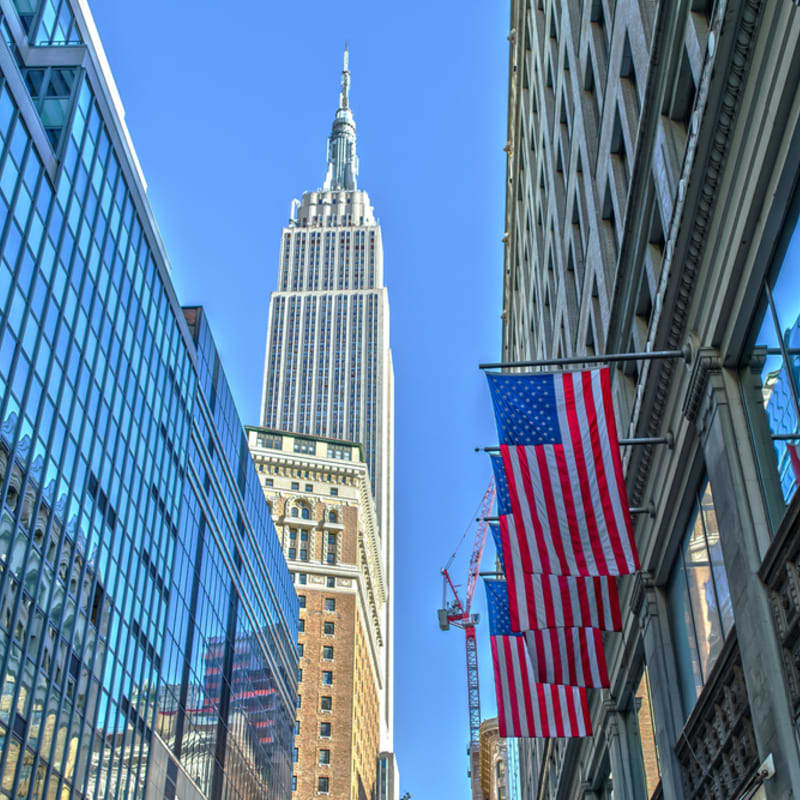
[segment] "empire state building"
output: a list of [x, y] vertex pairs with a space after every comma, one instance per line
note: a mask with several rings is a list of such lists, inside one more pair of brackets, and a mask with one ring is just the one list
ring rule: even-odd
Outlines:
[[327, 145], [327, 168], [321, 189], [305, 192], [301, 200], [292, 202], [291, 218], [281, 234], [278, 289], [271, 294], [262, 396], [261, 424], [263, 428], [361, 443], [369, 473], [377, 517], [389, 601], [386, 606], [386, 655], [387, 693], [384, 711], [385, 730], [391, 731], [393, 552], [393, 487], [394, 407], [392, 359], [389, 343], [389, 311], [387, 290], [384, 285], [381, 229], [366, 191], [359, 189], [356, 126], [349, 102], [350, 75], [346, 50], [338, 106]]

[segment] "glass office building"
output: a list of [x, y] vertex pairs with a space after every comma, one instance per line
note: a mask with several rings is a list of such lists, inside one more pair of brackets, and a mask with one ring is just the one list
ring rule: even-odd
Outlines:
[[119, 99], [86, 5], [76, 0], [0, 0], [0, 589], [0, 797], [288, 797], [296, 688], [297, 599], [248, 451], [246, 441], [202, 308], [180, 308], [170, 281], [168, 262], [145, 195], [145, 184], [124, 123]]

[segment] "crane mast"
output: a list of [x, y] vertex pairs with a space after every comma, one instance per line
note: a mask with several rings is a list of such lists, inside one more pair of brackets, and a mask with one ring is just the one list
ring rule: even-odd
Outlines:
[[470, 773], [473, 799], [480, 797], [479, 752], [480, 743], [479, 732], [481, 719], [477, 645], [475, 627], [479, 620], [479, 615], [471, 613], [471, 606], [479, 575], [480, 565], [488, 531], [487, 517], [491, 516], [495, 495], [495, 485], [492, 479], [480, 503], [476, 533], [470, 558], [466, 588], [463, 603], [449, 572], [457, 552], [473, 525], [467, 528], [456, 550], [442, 570], [443, 580], [443, 606], [438, 612], [440, 628], [447, 631], [451, 625], [463, 629], [465, 636], [468, 708], [470, 733], [468, 753], [470, 762]]

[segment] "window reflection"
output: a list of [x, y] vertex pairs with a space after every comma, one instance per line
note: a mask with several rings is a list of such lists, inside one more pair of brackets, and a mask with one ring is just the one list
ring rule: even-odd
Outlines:
[[693, 707], [723, 646], [725, 639], [734, 623], [727, 578], [722, 558], [719, 535], [710, 484], [705, 479], [697, 497], [694, 510], [668, 582], [668, 599], [674, 647], [681, 686], [684, 710], [687, 716]]

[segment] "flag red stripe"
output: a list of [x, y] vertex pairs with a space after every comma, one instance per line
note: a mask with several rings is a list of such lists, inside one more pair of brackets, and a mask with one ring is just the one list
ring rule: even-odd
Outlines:
[[613, 461], [616, 483], [622, 509], [622, 513], [634, 563], [634, 571], [639, 571], [640, 565], [636, 544], [634, 539], [627, 492], [619, 447], [610, 381], [610, 368], [602, 368], [600, 374], [605, 422], [608, 433], [611, 455]]
[[[525, 494], [527, 498], [530, 516], [534, 526], [534, 545], [538, 551], [542, 571], [546, 573], [552, 572], [554, 568], [551, 564], [549, 551], [546, 545], [545, 534], [538, 516], [538, 511], [532, 481], [532, 475], [530, 465], [527, 458], [527, 453], [525, 447], [516, 447], [515, 451], [519, 464]], [[525, 531], [524, 519], [520, 518], [521, 523], [520, 530]]]
[[527, 542], [524, 547], [522, 540], [529, 538], [524, 534], [527, 530], [521, 508], [508, 445], [501, 445], [501, 453], [503, 461], [512, 509], [512, 515], [518, 528], [515, 532], [520, 546], [520, 551], [524, 572], [534, 572], [531, 556], [528, 550]]
[[[561, 529], [555, 505], [555, 498], [550, 478], [545, 449], [538, 447], [534, 449], [536, 456], [542, 488], [542, 492], [545, 500], [548, 516], [549, 532], [560, 566], [561, 573], [568, 569], [562, 538]], [[521, 452], [526, 452], [523, 447]]]
[[599, 429], [592, 382], [592, 375], [590, 371], [580, 373], [583, 386], [583, 396], [590, 440], [594, 461], [594, 469], [597, 479], [603, 514], [607, 529], [607, 533], [617, 566], [617, 572], [626, 572], [627, 560], [621, 544], [620, 535], [610, 493], [611, 489], [607, 479], [602, 448], [599, 438]]
[[580, 428], [577, 416], [576, 401], [573, 381], [575, 373], [564, 373], [563, 378], [563, 388], [565, 399], [565, 408], [572, 447], [572, 453], [575, 460], [585, 518], [588, 530], [590, 544], [594, 558], [595, 564], [602, 574], [610, 574], [601, 545], [595, 510], [592, 502], [591, 491], [588, 478], [588, 470], [583, 450], [583, 445]]
[[583, 539], [580, 533], [577, 510], [575, 506], [566, 454], [562, 444], [553, 448], [561, 483], [560, 495], [557, 499], [563, 504], [567, 522], [568, 535], [572, 544], [572, 550], [575, 562], [575, 570], [577, 574], [586, 574], [590, 572], [585, 556]]

